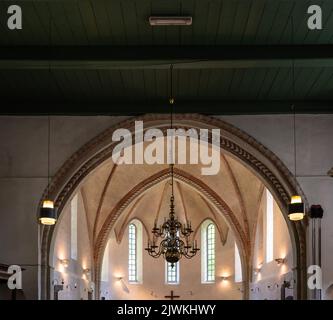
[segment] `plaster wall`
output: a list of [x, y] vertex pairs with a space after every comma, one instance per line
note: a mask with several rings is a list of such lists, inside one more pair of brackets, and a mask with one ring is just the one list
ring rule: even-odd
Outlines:
[[[36, 221], [37, 208], [41, 195], [47, 184], [47, 117], [1, 116], [0, 121], [0, 207], [1, 221], [0, 244], [0, 263], [9, 264], [19, 264], [26, 268], [23, 279], [23, 287], [25, 295], [28, 299], [38, 299], [38, 257], [39, 253], [38, 228]], [[332, 195], [333, 191], [333, 179], [327, 176], [327, 172], [333, 165], [333, 150], [332, 146], [333, 128], [333, 115], [325, 115], [297, 115], [296, 127], [297, 147], [297, 170], [298, 180], [310, 204], [321, 204], [325, 211], [322, 226], [322, 252], [323, 286], [325, 290], [333, 281], [333, 258], [330, 254], [333, 250], [333, 217], [330, 213], [333, 209]], [[99, 133], [125, 117], [73, 117], [60, 116], [51, 118], [51, 174], [53, 175], [68, 158], [81, 146]], [[276, 154], [293, 173], [294, 167], [292, 116], [288, 115], [244, 115], [242, 116], [223, 116], [219, 117], [248, 133]]]

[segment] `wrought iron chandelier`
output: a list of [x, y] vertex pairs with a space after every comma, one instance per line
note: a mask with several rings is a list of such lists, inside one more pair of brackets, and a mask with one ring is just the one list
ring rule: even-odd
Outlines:
[[[171, 182], [171, 188], [170, 207], [169, 216], [160, 227], [157, 227], [157, 222], [155, 221], [154, 227], [152, 230], [153, 238], [152, 242], [148, 241], [148, 245], [146, 250], [151, 257], [157, 258], [162, 255], [167, 262], [170, 263], [172, 268], [183, 257], [190, 259], [195, 256], [199, 249], [195, 240], [191, 241], [191, 235], [193, 231], [191, 226], [191, 222], [187, 221], [186, 224], [182, 224], [178, 219], [175, 213], [174, 196], [174, 166], [173, 162], [170, 166]], [[173, 109], [174, 99], [172, 93], [172, 71], [173, 67], [171, 64], [170, 71], [170, 79], [171, 96], [169, 100], [171, 108], [171, 133], [173, 128]], [[172, 151], [173, 153], [172, 147], [171, 148], [171, 159], [173, 159]], [[159, 237], [161, 240], [159, 244], [158, 243]]]

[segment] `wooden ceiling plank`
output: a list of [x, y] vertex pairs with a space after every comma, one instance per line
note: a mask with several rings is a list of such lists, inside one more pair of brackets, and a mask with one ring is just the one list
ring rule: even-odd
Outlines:
[[91, 1], [92, 10], [93, 10], [97, 28], [99, 32], [100, 37], [100, 41], [102, 44], [113, 45], [112, 29], [111, 27], [107, 10], [105, 10], [106, 5], [105, 0], [101, 0], [97, 1]]
[[65, 17], [67, 21], [68, 26], [72, 33], [73, 37], [73, 45], [81, 45], [89, 42], [86, 30], [82, 20], [80, 11], [76, 3], [77, 2], [67, 1], [66, 2], [62, 2], [63, 10], [63, 14]]
[[324, 12], [326, 12], [326, 16], [324, 13], [324, 17], [327, 16], [327, 19], [324, 24], [324, 30], [321, 30], [315, 33], [319, 34], [318, 35], [316, 43], [318, 44], [323, 43], [332, 43], [333, 37], [333, 3], [331, 2], [330, 1], [329, 10]]
[[[166, 43], [166, 27], [160, 26], [155, 26], [157, 27], [152, 27], [153, 38], [153, 42], [151, 42], [155, 45], [162, 45]], [[161, 8], [161, 2], [156, 1], [152, 1], [151, 4], [151, 16], [159, 15], [163, 15], [163, 13], [166, 13], [161, 9], [163, 9], [163, 5]]]
[[91, 2], [91, 1], [84, 0], [82, 1], [78, 1], [77, 4], [83, 24], [85, 27], [85, 31], [87, 35], [88, 40], [90, 44], [99, 44], [100, 36], [100, 34], [97, 25], [96, 18], [94, 14], [93, 9]]
[[257, 31], [263, 16], [264, 11], [266, 4], [267, 0], [256, 0], [258, 1], [253, 1], [252, 4], [251, 8], [249, 12], [249, 16], [247, 22], [247, 24], [244, 30], [242, 42], [244, 44], [248, 44], [253, 43], [254, 40], [256, 36]]
[[275, 18], [279, 7], [280, 1], [272, 1], [266, 4], [263, 14], [263, 15], [258, 28], [257, 31], [255, 42], [257, 44], [263, 44], [267, 38], [267, 36], [270, 30], [271, 30], [272, 24]]
[[140, 45], [151, 45], [153, 41], [153, 28], [149, 25], [148, 20], [148, 19], [151, 14], [151, 5], [149, 1], [138, 1], [140, 2], [135, 2], [136, 18], [137, 28], [138, 28], [139, 40]]
[[[210, 45], [215, 44], [216, 36], [216, 31], [218, 28], [220, 21], [220, 14], [222, 5], [222, 1], [212, 1], [214, 2], [209, 2], [208, 9], [207, 7], [208, 14], [207, 18], [206, 31], [207, 36], [205, 38], [205, 44]], [[195, 20], [194, 23], [196, 23]]]
[[[181, 4], [181, 14], [185, 16], [189, 15], [192, 16], [193, 20], [193, 24], [196, 23], [195, 16], [193, 16], [195, 11], [195, 5], [196, 1], [194, 0], [184, 0], [180, 2]], [[180, 45], [191, 45], [193, 37], [193, 25], [184, 28], [180, 28]]]
[[235, 1], [224, 1], [223, 4], [223, 8], [221, 16], [221, 24], [220, 22], [217, 38], [216, 44], [220, 45], [223, 44], [230, 44], [230, 39], [232, 32], [233, 25], [235, 21], [235, 16], [237, 8], [237, 2]]
[[[69, 20], [73, 19], [72, 12], [68, 18], [68, 14], [65, 10], [63, 2], [55, 2], [50, 5], [50, 10], [52, 10], [52, 44], [62, 43], [66, 45], [75, 45], [77, 42], [70, 24], [69, 25]], [[45, 20], [46, 29], [49, 33], [49, 22]], [[57, 34], [57, 36], [53, 36]]]
[[327, 86], [326, 88], [325, 84], [330, 85], [331, 89], [333, 85], [333, 68], [326, 68], [321, 72], [316, 82], [314, 82], [312, 86], [308, 92], [307, 95], [308, 99], [310, 97], [319, 98], [323, 91], [326, 91]]
[[313, 4], [313, 1], [309, 0], [311, 1], [296, 1], [293, 15], [294, 29], [294, 33], [292, 36], [292, 31], [291, 26], [289, 27], [290, 37], [290, 43], [303, 43], [304, 39], [305, 39], [306, 35], [309, 31], [307, 24], [308, 16], [307, 11], [309, 6]]
[[272, 43], [280, 43], [284, 41], [288, 40], [286, 43], [291, 39], [290, 35], [290, 31], [287, 38], [282, 38], [285, 34], [285, 30], [289, 31], [288, 28], [291, 21], [291, 17], [293, 14], [295, 3], [294, 1], [288, 1], [286, 2], [281, 2], [279, 7], [277, 13], [276, 17], [273, 23], [270, 31], [267, 35], [266, 41]]
[[208, 17], [208, 11], [207, 2], [198, 0], [196, 0], [195, 3], [195, 10], [193, 13], [193, 22], [192, 26], [188, 27], [193, 29], [193, 37], [191, 43], [195, 45], [199, 44], [206, 43], [206, 39], [207, 35], [206, 32]]
[[245, 1], [247, 2], [238, 2], [237, 10], [236, 13], [235, 18], [235, 22], [233, 26], [231, 37], [232, 41], [231, 42], [235, 44], [241, 44], [243, 40], [244, 32], [248, 22], [249, 16], [251, 9], [251, 4], [253, 4], [249, 1]]
[[123, 24], [125, 29], [125, 33], [127, 36], [127, 43], [129, 43], [132, 45], [139, 45], [140, 43], [140, 39], [138, 31], [137, 15], [136, 10], [135, 2], [133, 1], [132, 1], [125, 0], [121, 1], [121, 13]]

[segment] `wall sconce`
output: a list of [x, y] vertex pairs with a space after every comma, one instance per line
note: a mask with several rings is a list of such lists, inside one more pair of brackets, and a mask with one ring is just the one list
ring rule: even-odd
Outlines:
[[279, 288], [279, 284], [275, 283], [272, 285], [267, 285], [267, 289], [270, 291], [273, 291], [278, 289]]
[[66, 268], [69, 266], [69, 260], [67, 259], [59, 259], [61, 265]]
[[57, 219], [57, 215], [56, 211], [54, 207], [54, 202], [51, 200], [44, 200], [40, 209], [39, 216], [39, 220], [42, 225], [53, 225], [56, 223]]
[[276, 258], [275, 261], [276, 261], [278, 266], [280, 266], [280, 265], [285, 263], [286, 261], [286, 259], [284, 258]]
[[332, 177], [333, 177], [333, 168], [331, 168], [328, 173], [329, 176]]
[[89, 268], [85, 268], [84, 270], [83, 268], [83, 273], [85, 276], [89, 276], [90, 274], [90, 269]]
[[126, 293], [130, 293], [130, 291], [125, 282], [124, 281], [123, 277], [116, 277], [116, 281], [118, 286], [119, 284], [123, 291], [125, 291]]
[[301, 196], [297, 195], [295, 195], [291, 197], [291, 201], [289, 205], [288, 206], [288, 216], [291, 221], [299, 221], [303, 219], [305, 215], [305, 207], [303, 202]]
[[258, 275], [261, 271], [261, 266], [260, 268], [258, 267], [259, 268], [254, 268], [253, 270], [255, 275]]
[[230, 278], [227, 276], [222, 276], [220, 277], [221, 281], [226, 281]]

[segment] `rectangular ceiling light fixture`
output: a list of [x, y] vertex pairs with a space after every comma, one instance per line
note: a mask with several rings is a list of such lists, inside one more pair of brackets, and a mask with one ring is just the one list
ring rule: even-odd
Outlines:
[[192, 25], [192, 17], [188, 16], [153, 16], [149, 17], [149, 22], [151, 26], [187, 26]]

